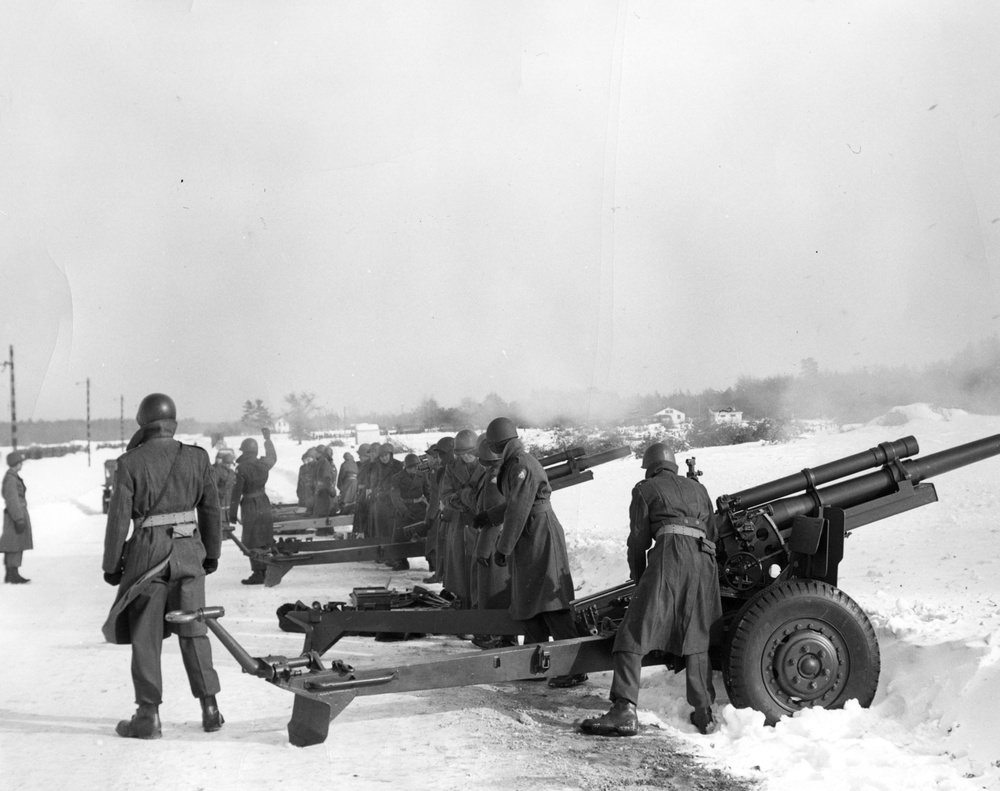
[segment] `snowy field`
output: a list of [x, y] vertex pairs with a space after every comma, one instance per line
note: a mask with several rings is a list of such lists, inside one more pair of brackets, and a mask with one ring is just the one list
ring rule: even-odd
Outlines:
[[[856, 530], [847, 541], [839, 585], [865, 609], [876, 627], [882, 650], [882, 675], [873, 707], [808, 711], [768, 728], [753, 710], [736, 710], [720, 695], [721, 728], [714, 736], [699, 736], [687, 721], [683, 674], [645, 670], [639, 709], [645, 732], [634, 740], [589, 739], [545, 711], [569, 703], [571, 717], [592, 716], [605, 708], [611, 673], [592, 675], [589, 684], [573, 690], [474, 688], [360, 698], [333, 722], [326, 743], [301, 750], [287, 745], [285, 728], [293, 697], [241, 672], [232, 657], [214, 641], [226, 726], [216, 735], [201, 732], [197, 701], [191, 699], [174, 639], [164, 645], [163, 739], [152, 743], [116, 738], [113, 725], [133, 712], [128, 648], [104, 643], [99, 629], [115, 592], [101, 580], [103, 460], [118, 453], [101, 449], [88, 468], [86, 454], [26, 462], [23, 471], [36, 548], [26, 554], [22, 571], [32, 584], [2, 587], [0, 647], [7, 672], [0, 688], [0, 787], [6, 790], [64, 788], [108, 791], [159, 786], [181, 789], [303, 789], [614, 788], [630, 784], [597, 783], [555, 753], [540, 759], [530, 746], [560, 727], [572, 751], [643, 751], [667, 741], [730, 773], [759, 781], [765, 789], [1000, 789], [1000, 459], [995, 458], [933, 479], [940, 502]], [[911, 405], [904, 425], [877, 425], [810, 435], [784, 445], [747, 445], [693, 450], [712, 498], [913, 434], [923, 455], [1000, 432], [1000, 419]], [[208, 604], [227, 608], [223, 624], [254, 655], [299, 653], [301, 636], [278, 631], [275, 609], [285, 601], [345, 601], [354, 586], [410, 587], [427, 574], [418, 561], [410, 572], [393, 573], [372, 563], [295, 568], [277, 588], [241, 587], [249, 567], [232, 543], [226, 543], [219, 572], [208, 579]], [[591, 593], [627, 580], [625, 545], [629, 492], [642, 473], [635, 458], [597, 466], [594, 481], [555, 493], [552, 504], [565, 527], [578, 594]], [[359, 666], [470, 650], [455, 638], [433, 637], [399, 644], [346, 637], [328, 653]], [[277, 435], [278, 462], [268, 488], [273, 501], [292, 502], [302, 447]], [[439, 435], [400, 438], [420, 452]], [[207, 438], [184, 438], [207, 447]]]

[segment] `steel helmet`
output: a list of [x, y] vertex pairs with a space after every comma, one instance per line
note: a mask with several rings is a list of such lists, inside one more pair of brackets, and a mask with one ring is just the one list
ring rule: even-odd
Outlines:
[[643, 469], [648, 469], [654, 466], [662, 466], [666, 463], [672, 465], [675, 472], [677, 467], [674, 453], [663, 443], [654, 443], [647, 448], [644, 453], [641, 465]]
[[379, 456], [387, 453], [391, 455], [395, 452], [395, 450], [391, 443], [383, 443], [378, 449]]
[[160, 393], [154, 393], [146, 396], [140, 403], [135, 419], [140, 427], [157, 420], [176, 420], [176, 409], [174, 401], [167, 395]]
[[359, 456], [363, 457], [368, 454], [370, 447], [369, 443], [364, 443], [359, 446], [358, 450]]
[[499, 445], [507, 441], [518, 437], [517, 430], [514, 424], [509, 418], [503, 417], [497, 417], [488, 424], [486, 432], [487, 440], [490, 444]]
[[404, 468], [414, 467], [419, 465], [419, 458], [416, 454], [410, 453], [405, 456], [404, 461]]
[[254, 438], [246, 438], [241, 442], [240, 449], [241, 453], [250, 453], [254, 455], [258, 454], [258, 444]]
[[[346, 461], [352, 461], [355, 459], [354, 458], [353, 454], [349, 452], [345, 452], [343, 455], [343, 460]], [[360, 453], [360, 448], [359, 451]]]
[[452, 437], [444, 437], [437, 442], [438, 453], [445, 454], [453, 453], [455, 449], [455, 439]]
[[486, 464], [498, 461], [501, 457], [491, 449], [488, 440], [487, 435], [484, 433], [478, 437], [477, 444], [477, 454], [480, 461]]
[[459, 455], [469, 453], [474, 453], [476, 448], [477, 436], [475, 432], [470, 429], [463, 429], [456, 434], [454, 441], [454, 454]]

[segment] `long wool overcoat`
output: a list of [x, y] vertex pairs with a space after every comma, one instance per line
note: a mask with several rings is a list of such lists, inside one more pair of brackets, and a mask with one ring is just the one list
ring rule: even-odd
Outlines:
[[265, 456], [259, 459], [255, 453], [245, 452], [237, 459], [236, 479], [230, 501], [229, 518], [230, 523], [235, 523], [238, 508], [241, 512], [242, 526], [242, 541], [249, 548], [263, 548], [269, 546], [273, 539], [273, 516], [270, 502], [265, 492], [265, 485], [268, 479], [270, 470], [277, 461], [275, 447], [268, 438], [264, 441]]
[[444, 587], [459, 597], [465, 607], [471, 607], [471, 566], [477, 533], [471, 526], [472, 517], [476, 514], [475, 501], [478, 481], [486, 473], [478, 461], [467, 462], [457, 455], [448, 462], [441, 480], [440, 495], [442, 507], [439, 531], [444, 531], [440, 541], [444, 551], [440, 564]]
[[614, 650], [643, 654], [659, 650], [678, 656], [708, 652], [711, 631], [723, 616], [714, 549], [698, 538], [685, 535], [665, 535], [655, 538], [658, 527], [664, 524], [692, 524], [695, 519], [706, 532], [705, 538], [713, 543], [717, 538], [712, 516], [712, 504], [706, 489], [700, 482], [677, 475], [675, 470], [662, 469], [634, 486], [630, 508], [630, 533], [628, 541], [628, 558], [632, 579], [637, 582], [636, 590], [617, 633]]
[[[497, 541], [503, 527], [499, 524], [479, 531], [473, 555], [472, 570], [472, 605], [479, 609], [510, 609], [510, 571], [508, 566], [500, 566], [495, 563], [494, 555]], [[479, 480], [477, 490], [477, 512], [486, 511], [503, 503], [504, 499], [497, 485], [499, 464], [485, 468], [485, 473]]]
[[550, 505], [551, 488], [543, 466], [524, 449], [519, 439], [512, 439], [505, 445], [498, 477], [498, 488], [507, 501], [501, 534], [495, 550], [506, 556], [511, 576], [511, 617], [517, 620], [526, 620], [540, 613], [570, 608], [574, 590], [563, 528]]
[[4, 475], [2, 485], [2, 494], [4, 502], [4, 514], [2, 534], [0, 538], [0, 552], [17, 552], [33, 549], [31, 522], [25, 498], [26, 488], [23, 480], [14, 468], [8, 468]]
[[[121, 569], [123, 574], [105, 633], [110, 641], [120, 644], [131, 642], [126, 609], [115, 606], [129, 593], [133, 583], [160, 563], [166, 562], [174, 589], [168, 604], [170, 609], [194, 610], [205, 606], [203, 561], [207, 558], [220, 558], [222, 535], [217, 491], [208, 454], [200, 447], [182, 444], [172, 438], [176, 425], [175, 421], [161, 420], [143, 426], [141, 443], [118, 458], [112, 495], [107, 518], [102, 567], [109, 574]], [[191, 538], [173, 539], [168, 526], [138, 527], [146, 516], [181, 512], [196, 509], [198, 526]], [[178, 633], [187, 636], [206, 634], [205, 624], [195, 622], [174, 627]], [[163, 634], [169, 634], [173, 628], [168, 624]], [[128, 536], [133, 521], [136, 526]]]

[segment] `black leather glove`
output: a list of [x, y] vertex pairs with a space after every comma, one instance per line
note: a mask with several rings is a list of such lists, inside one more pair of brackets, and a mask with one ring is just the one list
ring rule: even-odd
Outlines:
[[206, 558], [203, 562], [202, 566], [207, 576], [208, 575], [214, 573], [218, 568], [219, 560], [215, 558]]
[[487, 511], [483, 511], [476, 514], [475, 515], [472, 520], [472, 527], [476, 529], [483, 529], [493, 527]]
[[494, 552], [494, 559], [497, 565], [503, 567], [507, 566], [507, 556], [499, 552]]
[[264, 426], [261, 430], [264, 440], [269, 440], [271, 435], [270, 429]]
[[22, 534], [26, 531], [27, 527], [27, 523], [25, 520], [21, 520], [14, 523], [14, 529], [17, 534]]
[[489, 567], [491, 562], [491, 556], [484, 557], [480, 556], [476, 558], [478, 564], [484, 567]]
[[112, 586], [117, 586], [120, 584], [123, 574], [124, 573], [120, 570], [113, 573], [104, 572], [103, 576], [106, 583]]

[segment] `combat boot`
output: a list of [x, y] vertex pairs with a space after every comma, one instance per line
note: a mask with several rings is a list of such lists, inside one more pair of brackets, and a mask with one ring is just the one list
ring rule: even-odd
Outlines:
[[711, 708], [695, 708], [690, 715], [689, 719], [701, 734], [707, 735], [715, 732], [717, 725]]
[[265, 581], [265, 576], [263, 572], [255, 569], [248, 578], [241, 580], [242, 585], [262, 585]]
[[588, 674], [575, 674], [571, 675], [555, 676], [548, 680], [548, 686], [555, 688], [569, 688], [577, 686], [586, 682], [588, 679]]
[[30, 582], [30, 580], [21, 576], [17, 567], [7, 567], [5, 581], [14, 584], [22, 584]]
[[581, 731], [585, 734], [621, 737], [628, 737], [638, 735], [638, 722], [635, 704], [619, 699], [614, 702], [610, 710], [601, 717], [584, 719], [581, 724]]
[[202, 720], [203, 730], [207, 732], [214, 732], [220, 730], [225, 721], [219, 709], [214, 694], [200, 698], [202, 711]]
[[160, 719], [158, 713], [158, 705], [145, 703], [139, 704], [136, 714], [129, 720], [120, 721], [116, 727], [116, 733], [120, 736], [127, 738], [148, 739], [158, 739], [162, 736]]

